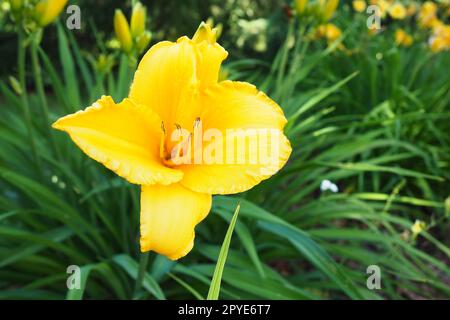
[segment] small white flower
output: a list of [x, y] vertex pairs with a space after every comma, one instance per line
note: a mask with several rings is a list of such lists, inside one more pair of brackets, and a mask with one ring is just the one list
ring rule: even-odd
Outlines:
[[328, 191], [330, 191], [334, 193], [337, 193], [339, 190], [338, 186], [330, 181], [331, 180], [323, 180], [321, 183], [320, 188], [322, 192], [330, 190]]

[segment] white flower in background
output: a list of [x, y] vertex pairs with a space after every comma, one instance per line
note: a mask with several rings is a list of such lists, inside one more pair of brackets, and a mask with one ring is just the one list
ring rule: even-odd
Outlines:
[[261, 18], [253, 20], [238, 19], [238, 26], [240, 30], [240, 35], [236, 42], [239, 47], [243, 47], [249, 40], [252, 44], [253, 49], [259, 52], [264, 52], [267, 48], [267, 39], [266, 35], [268, 24], [268, 20]]
[[334, 193], [340, 192], [339, 191], [339, 189], [337, 185], [333, 183], [329, 180], [323, 180], [321, 183], [320, 188], [322, 192], [326, 191], [330, 191]]

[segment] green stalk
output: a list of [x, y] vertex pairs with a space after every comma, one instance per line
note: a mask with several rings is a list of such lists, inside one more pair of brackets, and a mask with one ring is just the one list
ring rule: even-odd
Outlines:
[[277, 97], [280, 97], [283, 89], [282, 82], [285, 74], [289, 53], [289, 42], [292, 37], [294, 31], [295, 19], [291, 19], [288, 29], [285, 42], [282, 49], [283, 50], [277, 76], [276, 84], [277, 92]]
[[38, 96], [40, 102], [42, 115], [45, 122], [45, 126], [48, 130], [49, 139], [53, 149], [58, 159], [61, 159], [60, 154], [51, 131], [51, 120], [49, 114], [48, 107], [48, 103], [46, 97], [42, 80], [42, 74], [39, 62], [38, 55], [38, 50], [39, 44], [36, 38], [32, 38], [30, 51], [32, 64], [33, 75], [35, 83]]
[[134, 291], [134, 296], [136, 296], [142, 285], [143, 281], [148, 265], [149, 256], [149, 252], [145, 252], [147, 253], [141, 253], [139, 267], [138, 273], [135, 284]]
[[296, 37], [296, 42], [293, 54], [293, 61], [289, 71], [290, 76], [288, 82], [284, 91], [280, 101], [284, 102], [287, 98], [291, 96], [291, 95], [294, 90], [297, 83], [293, 80], [295, 74], [300, 67], [304, 58], [309, 45], [309, 41], [304, 37], [309, 29], [309, 22], [307, 21], [301, 24]]
[[41, 167], [41, 163], [39, 155], [38, 156], [33, 130], [31, 116], [28, 100], [26, 88], [25, 70], [26, 58], [26, 48], [24, 43], [25, 39], [24, 31], [19, 27], [18, 34], [18, 72], [19, 82], [22, 89], [21, 98], [21, 102], [23, 110], [25, 123], [26, 124], [29, 143], [30, 143], [31, 151], [35, 160], [36, 167], [39, 172], [42, 173]]

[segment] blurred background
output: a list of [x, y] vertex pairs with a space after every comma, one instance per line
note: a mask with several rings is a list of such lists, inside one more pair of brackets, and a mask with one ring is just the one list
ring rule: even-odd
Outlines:
[[[138, 1], [116, 1], [0, 0], [0, 299], [205, 299], [227, 226], [239, 200], [242, 206], [224, 271], [220, 298], [229, 299], [450, 299], [450, 251], [449, 246], [450, 178], [450, 6], [449, 1], [376, 0], [366, 1], [301, 0], [253, 1], [248, 0], [206, 1], [140, 1], [146, 9], [145, 31], [126, 44], [114, 24], [116, 9], [121, 9], [129, 22]], [[194, 251], [176, 263], [153, 253], [144, 257], [139, 252], [139, 187], [126, 182], [83, 154], [67, 136], [50, 128], [50, 124], [62, 115], [87, 107], [104, 93], [118, 101], [126, 96], [138, 60], [152, 44], [186, 35], [191, 37], [202, 20], [222, 30], [218, 41], [230, 53], [221, 71], [221, 78], [251, 82], [281, 105], [289, 121], [286, 130], [294, 151], [287, 165], [276, 175], [244, 194], [214, 197], [212, 213], [198, 227]], [[81, 289], [69, 290], [66, 284], [70, 264], [82, 267]], [[70, 30], [66, 25], [68, 5], [80, 7], [80, 29]], [[367, 288], [368, 266], [377, 265], [381, 271], [381, 289]]]

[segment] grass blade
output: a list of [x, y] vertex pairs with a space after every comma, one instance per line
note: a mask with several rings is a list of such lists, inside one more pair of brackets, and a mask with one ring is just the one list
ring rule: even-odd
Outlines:
[[225, 238], [222, 245], [217, 263], [213, 276], [207, 298], [207, 300], [218, 300], [219, 295], [222, 276], [224, 268], [233, 231], [236, 223], [240, 208], [240, 204], [238, 204], [234, 213], [226, 234]]

